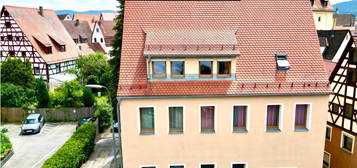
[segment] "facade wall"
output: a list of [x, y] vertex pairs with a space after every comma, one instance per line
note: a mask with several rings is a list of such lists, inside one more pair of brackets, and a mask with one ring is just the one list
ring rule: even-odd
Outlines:
[[331, 30], [333, 29], [334, 21], [333, 16], [333, 12], [325, 12], [313, 11], [313, 16], [315, 24], [317, 30]]
[[100, 43], [100, 44], [104, 50], [105, 49], [106, 49], [104, 36], [102, 32], [98, 23], [96, 23], [93, 30], [92, 37], [92, 43]]
[[[253, 96], [251, 97], [221, 97], [199, 98], [173, 98], [121, 99], [120, 110], [121, 115], [123, 158], [124, 167], [131, 168], [138, 168], [143, 165], [155, 165], [159, 168], [167, 168], [169, 164], [184, 164], [186, 168], [198, 168], [200, 163], [215, 163], [218, 168], [229, 168], [233, 162], [247, 162], [250, 168], [275, 168], [279, 167], [300, 168], [317, 168], [322, 167], [323, 150], [324, 146], [325, 125], [328, 115], [327, 110], [328, 96]], [[312, 108], [310, 129], [307, 131], [296, 132], [294, 129], [294, 115], [295, 103], [311, 103]], [[279, 103], [283, 105], [282, 116], [282, 125], [281, 132], [266, 132], [266, 105]], [[249, 128], [247, 133], [233, 133], [232, 123], [233, 107], [234, 104], [248, 104], [248, 122]], [[139, 106], [153, 106], [155, 109], [155, 135], [140, 135], [139, 110]], [[184, 106], [184, 134], [169, 134], [168, 105], [180, 105]], [[200, 114], [199, 105], [215, 105], [215, 133], [200, 133]]]
[[357, 138], [355, 138], [354, 146], [354, 150], [352, 154], [348, 152], [347, 152], [340, 147], [341, 141], [341, 135], [343, 130], [339, 128], [332, 125], [330, 125], [332, 128], [332, 132], [331, 141], [326, 140], [325, 147], [325, 151], [329, 153], [330, 153], [330, 168], [353, 168], [357, 166], [357, 142]]

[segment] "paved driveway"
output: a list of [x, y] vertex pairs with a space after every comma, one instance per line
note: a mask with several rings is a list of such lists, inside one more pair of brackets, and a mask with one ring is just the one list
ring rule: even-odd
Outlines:
[[7, 124], [1, 125], [1, 128], [6, 128], [9, 130], [6, 134], [10, 139], [13, 145], [14, 154], [5, 164], [2, 168], [39, 168], [47, 158], [48, 158], [60, 147], [67, 141], [75, 130], [76, 124], [74, 123], [46, 123], [42, 129], [40, 133], [32, 135], [19, 135], [21, 124]]

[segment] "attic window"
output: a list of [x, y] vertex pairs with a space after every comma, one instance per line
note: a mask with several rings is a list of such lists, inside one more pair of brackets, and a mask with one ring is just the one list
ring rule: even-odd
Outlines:
[[328, 4], [328, 0], [321, 0], [321, 4], [324, 6], [327, 6]]
[[45, 47], [45, 53], [48, 54], [52, 54], [52, 47], [50, 45], [49, 47]]
[[6, 29], [7, 28], [11, 28], [11, 22], [10, 21], [6, 21], [5, 24]]
[[60, 45], [59, 49], [61, 52], [65, 52], [66, 50], [66, 46], [64, 45]]
[[276, 54], [277, 70], [280, 71], [286, 71], [290, 69], [290, 64], [287, 57], [288, 57], [287, 54]]

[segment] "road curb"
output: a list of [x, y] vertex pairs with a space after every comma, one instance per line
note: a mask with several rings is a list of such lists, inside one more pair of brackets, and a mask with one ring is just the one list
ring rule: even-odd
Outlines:
[[11, 149], [9, 153], [8, 152], [7, 156], [5, 156], [3, 160], [1, 160], [0, 166], [3, 167], [1, 166], [5, 165], [6, 162], [12, 157], [14, 153], [13, 149]]

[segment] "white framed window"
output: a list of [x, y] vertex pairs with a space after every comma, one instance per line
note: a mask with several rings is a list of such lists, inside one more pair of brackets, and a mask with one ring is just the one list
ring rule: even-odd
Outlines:
[[201, 163], [199, 168], [216, 168], [216, 164], [214, 163]]
[[185, 165], [183, 164], [170, 164], [168, 168], [185, 168]]
[[216, 114], [217, 109], [216, 105], [199, 105], [199, 123], [200, 133], [215, 133], [216, 129], [216, 124], [217, 118]]
[[333, 130], [331, 126], [327, 125], [326, 128], [325, 140], [330, 141], [331, 141], [332, 137], [332, 130]]
[[250, 111], [249, 113], [250, 108], [248, 104], [233, 104], [232, 107], [232, 124], [233, 132], [247, 132], [249, 131], [250, 123], [249, 121], [250, 117]]
[[324, 150], [323, 163], [323, 168], [330, 168], [330, 164], [331, 154], [325, 151]]
[[138, 167], [140, 168], [157, 168], [157, 166], [155, 165], [145, 165], [143, 166]]
[[295, 131], [306, 131], [310, 129], [311, 125], [312, 103], [295, 103], [294, 112], [294, 123], [293, 127]]
[[154, 134], [155, 132], [155, 107], [153, 106], [139, 106], [138, 109], [138, 130], [139, 134], [143, 135], [147, 135]]
[[266, 131], [269, 132], [279, 132], [283, 130], [283, 104], [276, 103], [274, 104], [267, 104], [266, 107], [265, 119]]
[[182, 105], [169, 105], [168, 108], [168, 133], [171, 134], [179, 134], [184, 132], [185, 118], [184, 110], [184, 106]]
[[246, 162], [234, 162], [233, 164], [232, 162], [232, 167], [230, 168], [248, 168], [248, 163]]
[[341, 134], [341, 141], [340, 145], [341, 149], [342, 149], [347, 152], [353, 154], [354, 146], [355, 137], [352, 135], [348, 133], [343, 131]]

